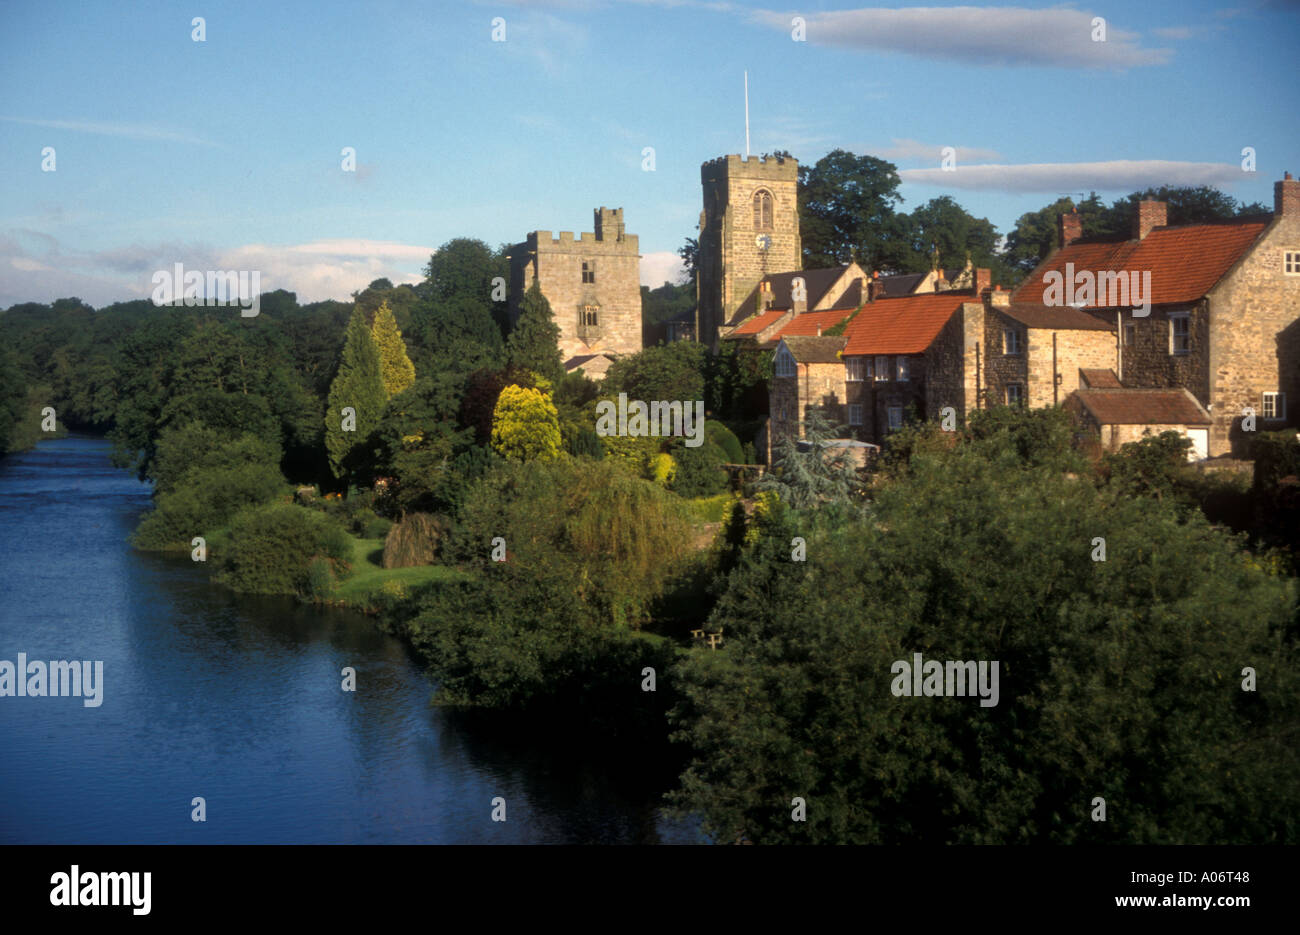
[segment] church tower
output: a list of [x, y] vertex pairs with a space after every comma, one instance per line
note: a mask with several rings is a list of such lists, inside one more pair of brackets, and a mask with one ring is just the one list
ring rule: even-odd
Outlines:
[[742, 302], [766, 275], [801, 270], [802, 259], [797, 202], [798, 163], [795, 159], [725, 156], [702, 164], [703, 209], [700, 218], [696, 339], [717, 351], [719, 327], [729, 322]]

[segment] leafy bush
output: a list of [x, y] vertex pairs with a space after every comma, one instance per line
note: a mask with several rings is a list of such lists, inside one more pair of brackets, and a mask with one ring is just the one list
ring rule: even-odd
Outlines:
[[728, 489], [728, 475], [722, 465], [730, 461], [725, 452], [713, 442], [707, 440], [699, 447], [688, 447], [682, 443], [675, 444], [673, 450], [677, 468], [672, 488], [679, 496], [690, 499], [715, 495]]
[[705, 438], [719, 447], [728, 459], [727, 463], [739, 464], [751, 462], [744, 462], [744, 451], [738, 438], [727, 426], [720, 422], [713, 420], [707, 420], [705, 424]]
[[238, 512], [250, 506], [265, 503], [287, 491], [287, 486], [277, 467], [269, 463], [249, 462], [220, 467], [195, 466], [187, 469], [168, 491], [156, 497], [154, 508], [142, 519], [133, 537], [136, 548], [147, 549], [189, 548], [192, 537], [206, 534], [224, 525]]
[[[352, 543], [341, 526], [334, 520], [318, 511], [286, 503], [278, 503], [244, 510], [231, 521], [225, 546], [217, 552], [215, 580], [241, 593], [288, 594], [308, 599], [332, 589], [333, 583], [348, 570]], [[325, 573], [318, 561], [325, 561], [330, 577], [328, 588]]]

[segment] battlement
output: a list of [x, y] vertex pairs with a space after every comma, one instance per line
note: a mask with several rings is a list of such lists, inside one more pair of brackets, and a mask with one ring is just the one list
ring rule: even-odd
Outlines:
[[580, 246], [585, 250], [599, 253], [636, 254], [638, 250], [638, 236], [626, 234], [622, 208], [609, 209], [602, 206], [593, 211], [595, 232], [583, 232], [575, 236], [573, 231], [560, 231], [556, 237], [550, 230], [540, 230], [528, 233], [526, 238], [529, 248], [535, 252], [548, 246], [567, 248]]
[[706, 183], [733, 177], [756, 178], [777, 181], [795, 181], [798, 176], [798, 161], [792, 157], [782, 161], [774, 157], [765, 158], [757, 156], [742, 157], [738, 154], [731, 154], [706, 161], [701, 168], [701, 179]]

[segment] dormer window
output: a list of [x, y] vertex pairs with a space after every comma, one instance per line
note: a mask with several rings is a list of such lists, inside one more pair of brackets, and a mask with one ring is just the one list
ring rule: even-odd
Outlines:
[[754, 231], [769, 231], [773, 229], [773, 198], [770, 192], [760, 189], [753, 197]]

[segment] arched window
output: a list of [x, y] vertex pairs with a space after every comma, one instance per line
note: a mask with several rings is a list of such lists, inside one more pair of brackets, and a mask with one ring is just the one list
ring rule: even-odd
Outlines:
[[754, 194], [753, 203], [754, 229], [759, 232], [773, 229], [773, 199], [771, 193], [765, 190], [759, 190]]

